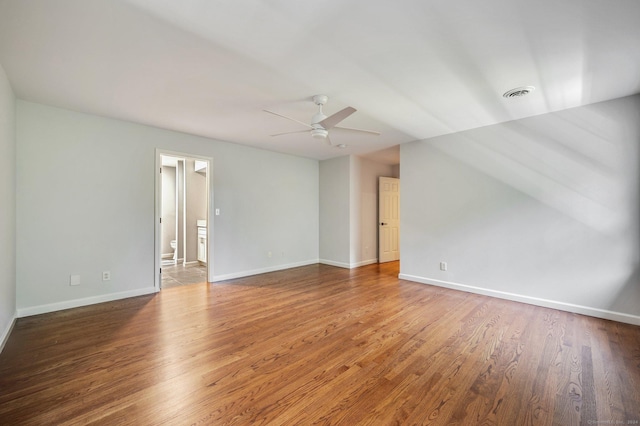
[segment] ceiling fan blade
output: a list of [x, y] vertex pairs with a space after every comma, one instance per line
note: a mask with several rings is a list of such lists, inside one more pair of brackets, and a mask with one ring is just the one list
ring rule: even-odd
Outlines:
[[310, 131], [308, 130], [299, 130], [301, 131], [296, 131], [286, 132], [275, 134], [269, 135], [272, 136], [277, 136], [290, 134], [301, 133], [307, 133]]
[[268, 110], [262, 110], [265, 112], [284, 118], [298, 123], [306, 127], [311, 128], [311, 126], [307, 123], [305, 123], [296, 119]]
[[318, 123], [325, 129], [331, 129], [340, 122], [345, 119], [352, 114], [356, 112], [356, 109], [352, 107], [348, 107], [326, 118]]
[[362, 132], [367, 133], [378, 136], [380, 135], [380, 132], [373, 131], [360, 129], [355, 128], [351, 128], [339, 126], [335, 126], [336, 129], [351, 131], [358, 132]]

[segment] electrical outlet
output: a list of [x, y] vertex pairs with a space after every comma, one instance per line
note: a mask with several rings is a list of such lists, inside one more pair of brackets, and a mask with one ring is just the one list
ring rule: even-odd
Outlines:
[[70, 278], [69, 285], [71, 286], [75, 286], [80, 285], [81, 281], [80, 280], [80, 275], [71, 275]]
[[109, 281], [111, 277], [110, 272], [111, 271], [103, 271], [102, 274], [102, 281]]
[[440, 270], [443, 271], [447, 271], [447, 263], [445, 262], [440, 262]]

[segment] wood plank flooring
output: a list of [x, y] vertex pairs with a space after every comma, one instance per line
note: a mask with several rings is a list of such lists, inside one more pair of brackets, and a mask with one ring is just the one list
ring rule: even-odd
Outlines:
[[319, 264], [215, 284], [204, 283], [166, 289], [157, 294], [19, 319], [0, 357], [0, 425], [120, 424], [143, 425], [296, 425], [328, 424], [353, 425], [565, 425], [640, 424], [640, 327], [399, 280], [397, 262], [347, 270]]

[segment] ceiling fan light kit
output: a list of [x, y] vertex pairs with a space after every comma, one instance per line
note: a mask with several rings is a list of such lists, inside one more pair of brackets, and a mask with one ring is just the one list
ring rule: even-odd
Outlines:
[[320, 128], [315, 128], [310, 131], [310, 132], [313, 138], [318, 139], [326, 139], [328, 135], [328, 131], [324, 129]]
[[[322, 108], [328, 102], [328, 96], [324, 95], [316, 95], [312, 97], [314, 103], [318, 106], [318, 111], [311, 117], [311, 124], [307, 124], [296, 119], [268, 110], [263, 111], [295, 122], [303, 125], [309, 128], [309, 130], [287, 132], [275, 134], [270, 136], [277, 136], [296, 133], [309, 132], [314, 139], [320, 139], [327, 140], [332, 146], [329, 136], [329, 130], [335, 128], [344, 130], [370, 134], [379, 136], [380, 132], [336, 126], [336, 125], [357, 111], [352, 107], [347, 107], [328, 117], [324, 114]], [[344, 148], [348, 146], [345, 144], [338, 144], [338, 148]]]

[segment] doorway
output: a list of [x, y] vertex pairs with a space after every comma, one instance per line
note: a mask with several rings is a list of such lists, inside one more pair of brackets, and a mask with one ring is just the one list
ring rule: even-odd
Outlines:
[[400, 248], [399, 244], [400, 234], [399, 230], [400, 224], [400, 179], [388, 177], [379, 177], [379, 258], [379, 263], [395, 261], [400, 259]]
[[191, 154], [162, 151], [157, 151], [156, 199], [156, 236], [155, 240], [156, 266], [156, 277], [155, 284], [157, 290], [170, 287], [208, 281], [211, 271], [210, 229], [212, 224], [210, 220], [210, 203], [211, 159], [195, 156]]

